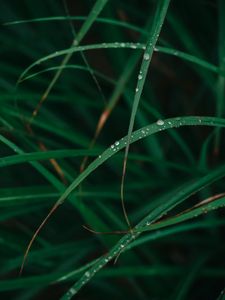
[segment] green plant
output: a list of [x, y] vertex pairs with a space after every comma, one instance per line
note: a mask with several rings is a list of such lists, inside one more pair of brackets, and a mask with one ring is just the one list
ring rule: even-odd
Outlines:
[[48, 0], [42, 3], [37, 1], [11, 2], [3, 1], [1, 38], [2, 48], [0, 92], [1, 152], [0, 164], [1, 172], [0, 202], [1, 208], [1, 272], [0, 291], [3, 299], [69, 299], [77, 297], [81, 299], [125, 299], [222, 299], [224, 286], [224, 208], [225, 202], [224, 179], [225, 175], [224, 152], [224, 77], [225, 73], [224, 14], [224, 2], [188, 1], [182, 3], [174, 0], [146, 1], [116, 1], [109, 0], [56, 2]]

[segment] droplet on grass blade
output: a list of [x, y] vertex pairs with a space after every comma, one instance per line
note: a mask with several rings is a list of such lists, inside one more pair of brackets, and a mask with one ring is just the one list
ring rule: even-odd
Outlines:
[[164, 125], [164, 121], [160, 119], [159, 121], [158, 119], [157, 123], [156, 121], [157, 125], [161, 126]]
[[150, 59], [150, 55], [147, 53], [145, 53], [144, 56], [144, 60], [149, 60]]
[[85, 274], [86, 277], [90, 277], [90, 272], [88, 270]]

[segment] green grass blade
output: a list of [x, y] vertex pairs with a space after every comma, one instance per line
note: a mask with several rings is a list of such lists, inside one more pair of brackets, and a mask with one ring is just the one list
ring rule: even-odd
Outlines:
[[[216, 200], [214, 200], [208, 199], [197, 205], [196, 204], [196, 209], [195, 207], [190, 209], [186, 212], [182, 213], [171, 218], [171, 219], [156, 223], [149, 226], [149, 230], [153, 230], [165, 227], [183, 222], [202, 215], [207, 213], [209, 212], [225, 206], [225, 197], [224, 197], [219, 196], [222, 197]], [[148, 230], [147, 227], [143, 230]]]
[[[87, 33], [90, 28], [93, 24], [98, 15], [100, 14], [106, 4], [107, 4], [108, 0], [97, 0], [92, 9], [89, 15], [75, 38], [72, 43], [71, 48], [75, 46], [76, 47], [82, 40]], [[40, 101], [38, 105], [33, 114], [36, 115], [43, 102], [45, 101], [49, 94], [59, 78], [64, 68], [60, 68], [55, 74], [53, 78], [42, 96]], [[73, 53], [74, 52], [68, 52], [62, 61], [61, 64], [62, 67], [66, 65], [69, 61]]]
[[[132, 133], [130, 144], [150, 135], [163, 130], [175, 127], [199, 125], [214, 126], [220, 126], [225, 127], [225, 120], [211, 117], [182, 117], [180, 118], [176, 118], [164, 120], [145, 127]], [[160, 217], [182, 201], [183, 201], [195, 191], [198, 190], [207, 184], [221, 177], [225, 176], [225, 170], [224, 166], [213, 172], [211, 172], [208, 176], [202, 177], [200, 181], [188, 186], [187, 189], [177, 194], [169, 201], [157, 208], [134, 228], [134, 231], [138, 231], [148, 224], [150, 225], [152, 221]], [[62, 299], [70, 299], [105, 265], [112, 259], [116, 257], [124, 248], [140, 234], [140, 232], [134, 232], [126, 235], [110, 250], [108, 254], [95, 265], [89, 272], [82, 276], [78, 282], [66, 293]], [[63, 203], [73, 190], [92, 172], [114, 154], [122, 149], [126, 146], [127, 137], [125, 137], [115, 143], [108, 149], [96, 160], [87, 167], [68, 188], [65, 192], [59, 199], [57, 202], [59, 204]]]
[[45, 160], [55, 158], [76, 157], [87, 155], [91, 156], [95, 156], [99, 154], [99, 151], [91, 150], [68, 150], [64, 149], [66, 150], [57, 150], [40, 152], [26, 153], [21, 153], [18, 155], [14, 155], [0, 158], [0, 167], [4, 167], [21, 163], [34, 161], [37, 160]]
[[[28, 78], [27, 73], [33, 68], [51, 59], [68, 54], [69, 53], [73, 53], [91, 50], [106, 49], [113, 49], [128, 48], [133, 50], [138, 49], [142, 50], [146, 50], [146, 45], [142, 43], [124, 42], [116, 42], [112, 43], [106, 43], [94, 44], [82, 46], [78, 46], [58, 51], [55, 52], [37, 60], [22, 72], [18, 80], [19, 83], [27, 79]], [[154, 47], [154, 51], [159, 51], [159, 52], [178, 57], [184, 60], [200, 66], [204, 68], [213, 72], [221, 74], [223, 76], [225, 76], [225, 71], [221, 70], [216, 66], [195, 56], [189, 54], [175, 49], [165, 47], [157, 46]], [[58, 68], [65, 68], [63, 65]], [[28, 75], [31, 76], [33, 75]]]
[[159, 1], [155, 18], [155, 23], [150, 34], [150, 38], [147, 42], [146, 47], [140, 69], [138, 77], [137, 85], [135, 90], [135, 94], [133, 102], [131, 115], [130, 118], [127, 139], [127, 144], [125, 150], [124, 161], [123, 166], [121, 186], [121, 200], [123, 212], [125, 218], [128, 226], [131, 230], [131, 226], [126, 210], [124, 200], [124, 183], [126, 170], [127, 160], [132, 132], [134, 127], [134, 123], [143, 89], [151, 59], [163, 24], [166, 16], [170, 1], [168, 0]]

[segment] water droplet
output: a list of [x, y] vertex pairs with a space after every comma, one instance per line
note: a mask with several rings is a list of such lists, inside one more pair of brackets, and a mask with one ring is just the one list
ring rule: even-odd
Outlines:
[[122, 243], [120, 247], [123, 248], [124, 248], [124, 245]]
[[150, 55], [147, 53], [145, 53], [144, 56], [144, 60], [149, 60], [150, 59]]
[[119, 144], [118, 140], [117, 142], [116, 140], [115, 145], [118, 146]]
[[111, 149], [115, 148], [114, 147], [114, 145], [111, 145]]
[[121, 47], [125, 47], [125, 43], [121, 43]]
[[73, 288], [71, 288], [70, 291], [70, 293], [72, 296], [76, 294], [77, 291]]
[[139, 81], [140, 80], [143, 78], [142, 75], [139, 74], [138, 77]]
[[101, 155], [99, 155], [98, 157], [100, 160], [101, 156]]
[[139, 90], [137, 87], [135, 91], [138, 92]]
[[88, 270], [85, 274], [86, 277], [90, 277], [90, 272]]
[[136, 49], [137, 48], [135, 44], [132, 44], [131, 47], [132, 49]]
[[157, 123], [156, 121], [157, 125], [161, 126], [164, 125], [164, 121], [160, 119], [159, 121], [158, 119]]

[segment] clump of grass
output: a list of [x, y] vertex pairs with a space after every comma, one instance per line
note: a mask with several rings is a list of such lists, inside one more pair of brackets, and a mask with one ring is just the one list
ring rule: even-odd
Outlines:
[[224, 295], [224, 217], [225, 194], [223, 181], [225, 176], [224, 153], [224, 64], [225, 50], [223, 38], [224, 28], [224, 4], [222, 0], [212, 5], [203, 1], [180, 3], [167, 0], [138, 2], [97, 0], [84, 2], [80, 1], [45, 2], [27, 1], [23, 3], [3, 1], [1, 42], [3, 46], [1, 63], [2, 77], [0, 83], [2, 104], [0, 109], [1, 173], [0, 203], [1, 207], [1, 271], [0, 292], [3, 299], [69, 299], [78, 297], [89, 299], [109, 298], [151, 299], [223, 299]]

